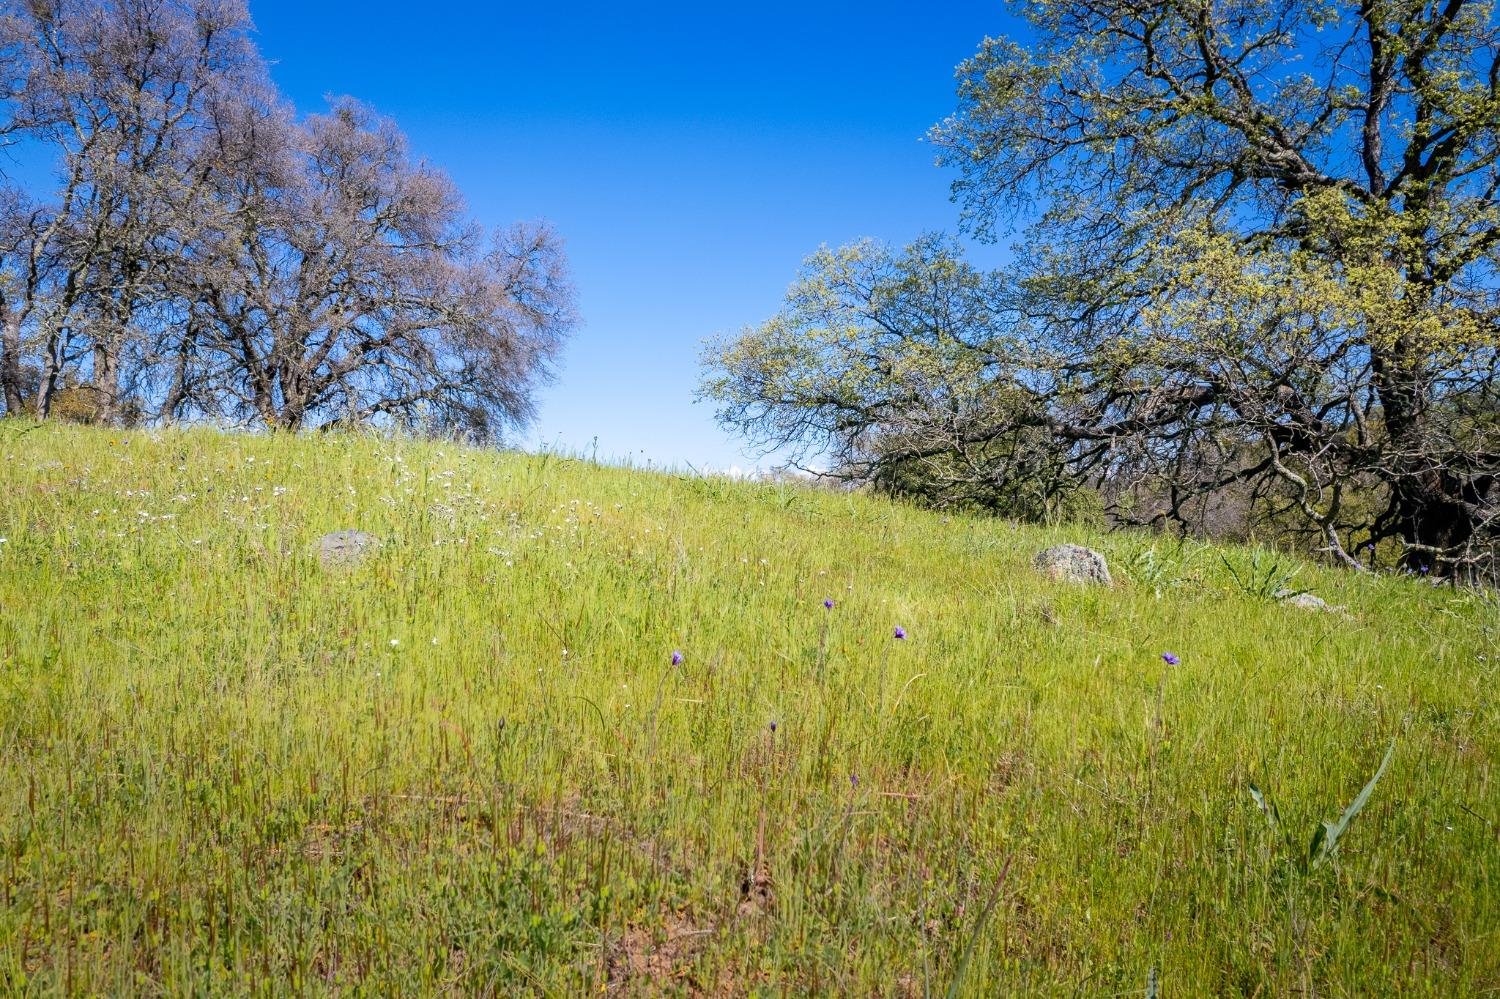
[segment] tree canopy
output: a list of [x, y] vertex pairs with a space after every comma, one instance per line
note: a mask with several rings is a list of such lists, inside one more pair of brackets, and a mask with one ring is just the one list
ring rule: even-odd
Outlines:
[[[1496, 265], [1500, 242], [1500, 42], [1493, 5], [1454, 0], [1441, 3], [1170, 2], [1161, 4], [1058, 1], [1016, 6], [1029, 25], [1026, 40], [990, 39], [960, 68], [957, 112], [932, 130], [969, 232], [985, 240], [1023, 232], [1014, 267], [988, 281], [1006, 305], [991, 311], [992, 330], [969, 341], [1007, 344], [1005, 362], [984, 369], [988, 419], [966, 420], [954, 456], [1013, 440], [1024, 431], [1043, 434], [1074, 480], [1103, 489], [1121, 517], [1186, 522], [1192, 502], [1237, 489], [1305, 526], [1332, 558], [1355, 565], [1358, 548], [1393, 545], [1405, 563], [1461, 572], [1492, 556], [1500, 504], [1500, 399], [1496, 399]], [[761, 394], [734, 361], [759, 351], [774, 370], [778, 329], [802, 312], [794, 295], [783, 315], [714, 354], [709, 389], [729, 426], [793, 427], [808, 398], [828, 398], [815, 391]], [[919, 320], [878, 348], [885, 370], [898, 370], [912, 336], [935, 328]], [[1021, 484], [1002, 460], [985, 469], [1012, 494]], [[959, 272], [945, 264], [924, 269], [934, 282]], [[888, 430], [880, 417], [864, 441]]]

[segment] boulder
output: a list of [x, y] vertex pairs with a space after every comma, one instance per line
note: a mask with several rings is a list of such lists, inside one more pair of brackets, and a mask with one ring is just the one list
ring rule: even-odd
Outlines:
[[319, 561], [326, 567], [341, 567], [355, 565], [361, 561], [381, 543], [377, 536], [350, 528], [325, 534], [318, 539], [317, 546]]
[[1277, 590], [1274, 595], [1277, 601], [1287, 606], [1295, 607], [1306, 610], [1319, 611], [1330, 613], [1342, 613], [1344, 609], [1329, 604], [1321, 598], [1311, 593], [1294, 591], [1287, 589]]
[[1111, 585], [1112, 581], [1105, 558], [1096, 551], [1075, 544], [1064, 544], [1047, 549], [1037, 554], [1033, 561], [1033, 567], [1051, 579], [1088, 584]]

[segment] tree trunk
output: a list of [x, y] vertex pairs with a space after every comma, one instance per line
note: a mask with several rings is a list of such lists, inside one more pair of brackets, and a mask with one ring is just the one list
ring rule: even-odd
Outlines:
[[1376, 352], [1373, 359], [1386, 428], [1392, 446], [1385, 474], [1391, 486], [1398, 528], [1408, 548], [1404, 561], [1409, 569], [1447, 576], [1459, 568], [1453, 561], [1473, 539], [1479, 524], [1465, 495], [1473, 491], [1464, 470], [1445, 467], [1430, 438], [1423, 373], [1419, 365], [1409, 359], [1414, 355], [1399, 344], [1389, 352]]
[[283, 406], [268, 423], [269, 428], [276, 430], [285, 431], [294, 433], [301, 430], [304, 420], [304, 413], [300, 408], [289, 406]]
[[21, 368], [21, 342], [20, 319], [19, 314], [7, 314], [4, 319], [3, 328], [0, 328], [0, 392], [3, 396], [6, 415], [16, 417], [22, 415], [24, 410], [24, 397]]
[[38, 418], [45, 420], [50, 416], [53, 399], [59, 386], [61, 374], [60, 344], [60, 334], [55, 331], [47, 336], [44, 366], [37, 393], [36, 410]]
[[111, 425], [119, 422], [119, 389], [120, 377], [118, 348], [113, 342], [101, 341], [94, 346], [94, 359], [92, 380], [95, 406], [94, 417], [97, 422]]
[[1446, 575], [1454, 568], [1453, 558], [1459, 556], [1474, 537], [1476, 525], [1466, 506], [1456, 495], [1463, 486], [1441, 470], [1428, 467], [1414, 469], [1399, 477], [1394, 487], [1403, 540], [1410, 548], [1406, 561], [1410, 568]]

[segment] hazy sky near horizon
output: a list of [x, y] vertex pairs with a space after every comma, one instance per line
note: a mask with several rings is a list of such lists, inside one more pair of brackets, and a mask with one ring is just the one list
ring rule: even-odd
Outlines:
[[711, 403], [695, 402], [702, 340], [760, 321], [775, 312], [803, 257], [817, 248], [869, 236], [900, 244], [926, 231], [957, 229], [958, 212], [947, 196], [952, 175], [936, 166], [924, 131], [954, 109], [954, 68], [989, 34], [1004, 34], [1013, 26], [1002, 3], [965, 0], [944, 4], [838, 3], [628, 6], [595, 4], [250, 1], [259, 43], [278, 85], [302, 114], [323, 109], [326, 95], [349, 94], [394, 118], [410, 137], [414, 151], [453, 175], [478, 221], [491, 225], [542, 217], [554, 223], [567, 244], [584, 322], [566, 350], [558, 382], [544, 391], [529, 442], [597, 453], [601, 457], [709, 469], [754, 466], [758, 458], [714, 424]]

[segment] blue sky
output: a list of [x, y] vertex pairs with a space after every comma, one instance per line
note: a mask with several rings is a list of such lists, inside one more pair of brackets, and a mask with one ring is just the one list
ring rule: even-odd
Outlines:
[[476, 220], [489, 224], [546, 217], [566, 239], [584, 322], [569, 346], [558, 382], [544, 392], [530, 442], [598, 452], [600, 457], [704, 468], [750, 467], [757, 460], [714, 424], [710, 403], [694, 403], [701, 340], [773, 315], [802, 258], [819, 246], [869, 236], [901, 243], [925, 231], [956, 228], [957, 211], [948, 199], [949, 177], [921, 136], [954, 107], [953, 69], [988, 34], [1004, 34], [1011, 24], [999, 0], [937, 4], [771, 3], [636, 6], [587, 4], [322, 2], [251, 0], [259, 44], [281, 89], [304, 113], [322, 108], [324, 95], [349, 93], [399, 121], [417, 153], [448, 170], [464, 191]]

